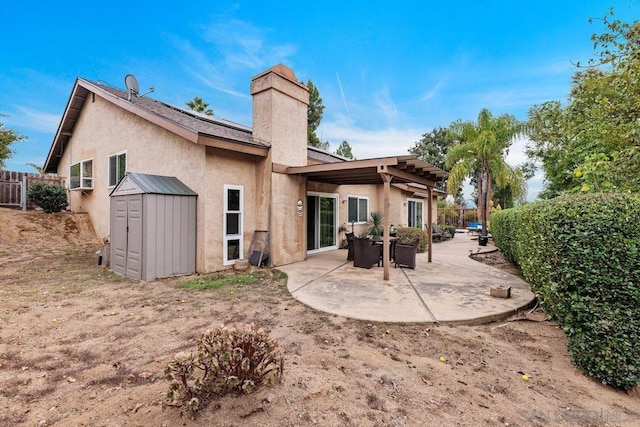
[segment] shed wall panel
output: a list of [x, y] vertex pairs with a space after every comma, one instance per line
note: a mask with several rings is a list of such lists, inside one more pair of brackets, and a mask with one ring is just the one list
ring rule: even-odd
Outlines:
[[164, 276], [170, 275], [173, 270], [172, 266], [173, 264], [173, 251], [172, 249], [175, 243], [173, 226], [175, 214], [173, 210], [173, 206], [171, 202], [171, 198], [167, 196], [161, 196], [164, 204], [165, 220], [164, 224], [165, 232], [165, 246], [162, 248], [164, 256], [163, 265], [164, 266], [163, 273]]
[[164, 226], [160, 227], [159, 224], [164, 224], [165, 222], [166, 211], [165, 206], [165, 199], [160, 196], [156, 196], [156, 204], [157, 208], [155, 213], [156, 221], [156, 225], [155, 230], [157, 238], [157, 242], [156, 247], [158, 248], [155, 254], [154, 253], [157, 268], [156, 273], [164, 277], [165, 275], [165, 258], [164, 249], [166, 248], [167, 242], [166, 236], [167, 232], [166, 228]]
[[113, 271], [125, 276], [126, 269], [127, 235], [126, 231], [127, 223], [127, 200], [123, 197], [111, 199], [111, 228], [111, 233], [110, 240], [111, 244], [110, 257], [110, 264]]
[[142, 280], [143, 253], [142, 248], [143, 225], [142, 210], [142, 201], [143, 195], [139, 195], [122, 196], [128, 201], [127, 206], [128, 213], [127, 214], [128, 221], [127, 226], [128, 231], [127, 244], [126, 269], [126, 275], [135, 279]]
[[185, 273], [189, 268], [188, 256], [189, 254], [189, 249], [188, 245], [189, 241], [188, 230], [190, 221], [189, 217], [188, 200], [182, 196], [178, 201], [179, 202], [180, 218], [180, 236], [181, 238], [180, 253], [175, 255], [176, 259], [180, 259], [179, 273]]
[[144, 199], [143, 205], [145, 222], [144, 227], [144, 256], [145, 260], [144, 267], [144, 276], [147, 281], [155, 279], [157, 276], [157, 252], [158, 252], [156, 227], [157, 215], [157, 195], [147, 195]]

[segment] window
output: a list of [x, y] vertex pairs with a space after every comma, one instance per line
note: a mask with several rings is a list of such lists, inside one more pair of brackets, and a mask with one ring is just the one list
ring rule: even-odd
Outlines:
[[243, 257], [243, 222], [242, 218], [243, 208], [243, 186], [224, 185], [224, 206], [223, 229], [224, 236], [223, 261], [224, 265], [229, 265], [233, 264], [235, 260]]
[[367, 222], [368, 218], [368, 198], [352, 196], [348, 196], [348, 223], [362, 223]]
[[118, 184], [119, 182], [124, 176], [126, 172], [126, 152], [120, 152], [122, 153], [117, 153], [109, 157], [109, 186], [112, 187]]
[[93, 189], [93, 172], [92, 159], [88, 159], [71, 165], [70, 170], [69, 189]]

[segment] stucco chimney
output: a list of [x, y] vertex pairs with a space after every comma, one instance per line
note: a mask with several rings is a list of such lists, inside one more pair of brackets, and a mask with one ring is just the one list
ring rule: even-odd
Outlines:
[[271, 145], [271, 162], [291, 166], [303, 166], [307, 164], [307, 108], [309, 101], [308, 90], [305, 85], [296, 81], [295, 72], [281, 63], [253, 77], [251, 84], [251, 94], [253, 98], [253, 135], [257, 140], [265, 142]]

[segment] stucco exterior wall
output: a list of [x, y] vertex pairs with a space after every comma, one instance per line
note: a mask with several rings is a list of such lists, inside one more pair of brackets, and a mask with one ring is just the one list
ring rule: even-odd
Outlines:
[[[369, 213], [373, 211], [383, 211], [384, 207], [384, 188], [383, 184], [373, 185], [345, 185], [341, 186], [323, 183], [309, 181], [307, 187], [308, 191], [315, 192], [337, 194], [339, 195], [338, 211], [339, 224], [344, 224], [349, 232], [352, 230], [352, 224], [348, 222], [348, 197], [352, 196], [369, 198]], [[399, 189], [392, 186], [390, 189], [389, 223], [395, 225], [406, 225], [407, 221], [407, 211], [406, 206], [407, 194]], [[365, 223], [354, 223], [353, 230], [356, 235], [366, 234], [368, 227]], [[341, 234], [337, 237], [341, 240], [345, 236]]]
[[[383, 211], [384, 207], [384, 188], [383, 184], [375, 185], [345, 185], [341, 186], [323, 183], [309, 181], [307, 185], [307, 191], [312, 192], [339, 194], [338, 210], [339, 224], [346, 226], [348, 232], [353, 231], [357, 235], [366, 234], [368, 227], [366, 223], [358, 223], [352, 224], [348, 222], [348, 196], [365, 197], [369, 199], [369, 213], [376, 210]], [[399, 188], [391, 186], [390, 191], [389, 223], [398, 226], [407, 226], [408, 218], [408, 199], [423, 200], [423, 226], [427, 223], [428, 219], [427, 215], [428, 203], [427, 197], [423, 199]], [[437, 199], [434, 195], [432, 207], [433, 219], [435, 221], [437, 217]], [[340, 232], [337, 239], [341, 240], [345, 238], [344, 232]]]
[[[304, 260], [306, 256], [306, 206], [306, 179], [301, 177], [285, 175], [286, 174], [273, 173], [271, 179], [271, 198], [270, 213], [271, 221], [270, 232], [273, 265], [283, 265]], [[302, 215], [298, 214], [298, 200], [303, 202]]]
[[[93, 102], [90, 95], [85, 103], [68, 145], [65, 149], [58, 167], [58, 174], [67, 177], [67, 186], [70, 165], [83, 160], [93, 159], [93, 190], [70, 190], [70, 210], [77, 212], [88, 212], [98, 238], [109, 236], [109, 222], [110, 204], [109, 195], [113, 188], [108, 186], [108, 156], [124, 151], [127, 153], [126, 160], [127, 171], [170, 176], [175, 176], [199, 195], [204, 194], [206, 186], [205, 173], [205, 147], [194, 144], [112, 104], [97, 96]], [[203, 271], [204, 267], [205, 242], [202, 238], [206, 222], [199, 220], [206, 217], [205, 207], [199, 198], [197, 205], [197, 248], [196, 267], [198, 271]]]
[[207, 148], [206, 163], [206, 175], [207, 187], [205, 191], [206, 216], [204, 220], [207, 224], [204, 241], [207, 250], [205, 264], [206, 271], [219, 270], [226, 267], [223, 265], [224, 241], [223, 219], [224, 211], [224, 185], [242, 186], [243, 190], [242, 222], [243, 230], [243, 253], [240, 258], [246, 257], [255, 229], [267, 229], [262, 224], [267, 224], [268, 212], [264, 205], [265, 201], [262, 192], [261, 182], [263, 178], [263, 172], [266, 167], [266, 159], [213, 148]]

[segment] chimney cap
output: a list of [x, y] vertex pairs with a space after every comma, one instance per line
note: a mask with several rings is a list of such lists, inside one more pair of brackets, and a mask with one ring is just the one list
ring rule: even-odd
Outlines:
[[292, 69], [281, 63], [280, 63], [253, 77], [252, 80], [255, 80], [263, 76], [272, 72], [296, 84], [300, 85], [301, 83], [297, 81], [294, 71]]
[[295, 74], [293, 70], [285, 65], [281, 63], [280, 63], [267, 70], [268, 71], [272, 71], [292, 81], [297, 82]]

